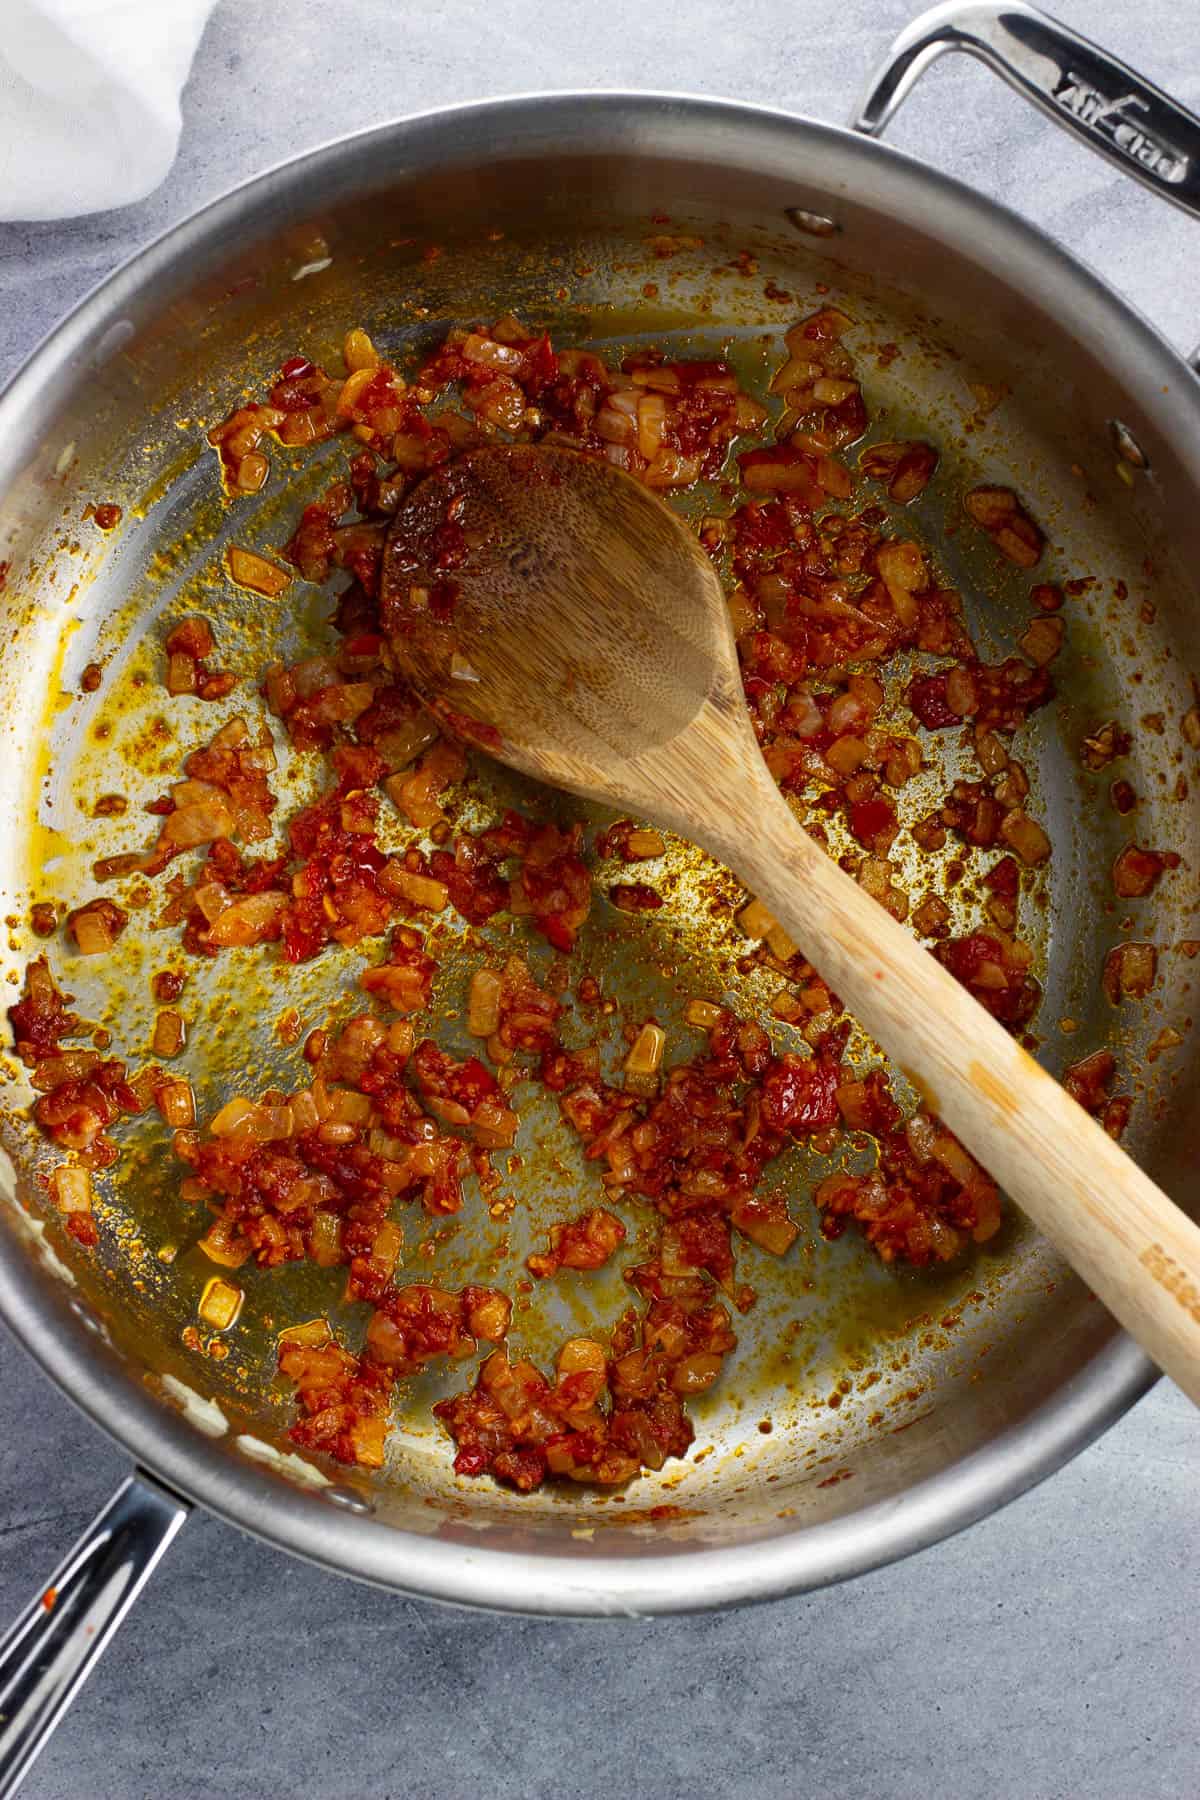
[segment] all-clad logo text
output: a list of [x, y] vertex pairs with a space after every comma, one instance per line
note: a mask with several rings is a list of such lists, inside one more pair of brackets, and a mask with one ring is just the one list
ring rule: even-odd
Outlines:
[[1139, 1259], [1157, 1281], [1200, 1323], [1200, 1290], [1188, 1276], [1185, 1270], [1168, 1255], [1158, 1243], [1146, 1247]]
[[1132, 93], [1112, 99], [1070, 71], [1061, 76], [1052, 96], [1058, 105], [1105, 138], [1124, 154], [1172, 185], [1182, 182], [1188, 173], [1189, 159], [1159, 138], [1152, 136], [1133, 115], [1147, 110], [1147, 103]]

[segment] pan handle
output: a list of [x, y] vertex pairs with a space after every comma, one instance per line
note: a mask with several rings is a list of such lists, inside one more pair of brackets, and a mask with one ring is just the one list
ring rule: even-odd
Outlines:
[[189, 1504], [138, 1470], [126, 1480], [53, 1574], [48, 1584], [33, 1598], [0, 1643], [0, 1800], [13, 1795], [188, 1515]]
[[1200, 120], [1118, 59], [1023, 0], [953, 0], [922, 13], [899, 36], [871, 81], [851, 124], [869, 137], [880, 135], [922, 73], [943, 53], [957, 50], [973, 56], [1004, 78], [1014, 89], [1120, 169], [1200, 220]]

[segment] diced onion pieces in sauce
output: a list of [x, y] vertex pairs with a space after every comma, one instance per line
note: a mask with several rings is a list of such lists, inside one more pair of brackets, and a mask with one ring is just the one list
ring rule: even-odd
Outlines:
[[379, 366], [380, 358], [368, 334], [360, 328], [355, 328], [346, 334], [343, 345], [343, 358], [347, 371], [352, 374], [364, 370], [375, 370]]
[[1112, 949], [1105, 958], [1102, 981], [1106, 995], [1114, 1005], [1126, 998], [1144, 998], [1154, 985], [1157, 971], [1157, 950], [1149, 943], [1127, 942]]
[[198, 1307], [200, 1317], [208, 1324], [218, 1330], [225, 1330], [234, 1324], [241, 1309], [244, 1297], [243, 1290], [215, 1275], [208, 1280], [201, 1296]]
[[549, 1254], [531, 1255], [526, 1262], [531, 1273], [540, 1278], [548, 1277], [559, 1269], [592, 1270], [603, 1266], [624, 1242], [626, 1234], [624, 1225], [614, 1214], [603, 1209], [594, 1209], [573, 1221], [551, 1227]]
[[285, 590], [291, 579], [290, 573], [258, 554], [232, 544], [227, 551], [227, 563], [230, 575], [235, 583], [266, 598], [276, 598]]
[[163, 1058], [171, 1058], [179, 1054], [186, 1040], [186, 1030], [184, 1020], [180, 1014], [171, 1010], [165, 1010], [157, 1014], [150, 1047], [154, 1055]]
[[288, 909], [288, 897], [278, 892], [260, 892], [231, 900], [220, 908], [210, 922], [204, 940], [211, 947], [245, 947], [279, 938]]
[[872, 445], [860, 454], [859, 465], [864, 474], [883, 483], [887, 487], [890, 497], [899, 504], [906, 504], [917, 498], [924, 490], [936, 469], [939, 458], [936, 450], [925, 442], [888, 442]]
[[449, 902], [449, 893], [445, 883], [414, 872], [410, 872], [401, 867], [388, 866], [382, 874], [381, 879], [386, 888], [399, 899], [418, 909], [437, 913], [444, 910]]
[[625, 1086], [628, 1091], [644, 1093], [656, 1091], [666, 1043], [665, 1032], [655, 1023], [649, 1020], [641, 1028], [623, 1064]]
[[979, 487], [966, 494], [964, 505], [969, 516], [989, 535], [997, 549], [1009, 560], [1024, 569], [1032, 569], [1040, 559], [1044, 543], [1043, 534], [1011, 490], [1003, 487]]
[[104, 954], [110, 951], [128, 923], [128, 914], [114, 902], [101, 897], [67, 913], [67, 928], [81, 954], [88, 955]]
[[1047, 861], [1051, 853], [1050, 840], [1040, 825], [1021, 809], [1016, 808], [1006, 814], [1000, 822], [999, 831], [1003, 840], [1027, 865], [1038, 866]]
[[1019, 646], [1025, 656], [1038, 667], [1047, 666], [1060, 652], [1064, 638], [1064, 627], [1061, 619], [1054, 617], [1040, 617], [1034, 619], [1019, 640]]
[[220, 1217], [200, 1240], [200, 1248], [209, 1260], [228, 1268], [239, 1268], [251, 1255], [250, 1244], [239, 1240], [226, 1219]]
[[154, 1090], [154, 1098], [158, 1111], [167, 1125], [176, 1130], [190, 1128], [195, 1122], [195, 1100], [190, 1084], [184, 1080], [167, 1079], [158, 1083]]
[[747, 937], [762, 939], [776, 958], [782, 962], [788, 961], [797, 953], [797, 946], [769, 910], [758, 900], [752, 899], [737, 913], [737, 921], [740, 928]]
[[1127, 898], [1144, 897], [1152, 892], [1164, 872], [1179, 867], [1180, 857], [1176, 852], [1161, 853], [1130, 844], [1121, 851], [1113, 864], [1113, 888], [1118, 897]]
[[490, 1040], [500, 1028], [503, 981], [499, 973], [490, 969], [481, 969], [474, 972], [469, 986], [467, 1028], [472, 1036]]
[[685, 1010], [685, 1019], [688, 1024], [705, 1030], [711, 1029], [721, 1018], [722, 1008], [711, 1002], [700, 999], [692, 999], [687, 1004]]
[[91, 1172], [87, 1168], [74, 1165], [63, 1165], [53, 1171], [50, 1180], [55, 1203], [61, 1213], [68, 1215], [90, 1214], [93, 1206], [93, 1189]]

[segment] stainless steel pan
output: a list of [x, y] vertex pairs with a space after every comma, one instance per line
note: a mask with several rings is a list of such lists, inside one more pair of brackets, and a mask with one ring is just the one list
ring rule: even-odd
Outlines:
[[[1200, 561], [1200, 386], [1188, 365], [1100, 280], [1023, 221], [940, 174], [871, 141], [929, 58], [952, 47], [978, 54], [1055, 118], [1161, 195], [1200, 215], [1200, 124], [1130, 71], [1026, 6], [940, 7], [905, 32], [850, 132], [730, 103], [644, 95], [554, 95], [487, 103], [392, 124], [319, 150], [257, 179], [175, 229], [111, 278], [37, 352], [0, 401], [0, 555], [10, 566], [0, 622], [4, 817], [0, 867], [13, 971], [30, 955], [30, 898], [84, 892], [89, 859], [110, 847], [89, 808], [98, 783], [155, 767], [154, 689], [136, 685], [152, 617], [197, 594], [250, 668], [265, 660], [272, 633], [213, 573], [231, 524], [201, 432], [297, 347], [316, 351], [357, 322], [392, 349], [433, 340], [449, 323], [515, 307], [575, 341], [650, 338], [763, 363], [779, 333], [825, 288], [859, 321], [859, 342], [899, 347], [868, 363], [870, 411], [883, 436], [914, 429], [940, 443], [944, 473], [921, 505], [920, 524], [964, 593], [981, 643], [1008, 645], [1025, 593], [943, 528], [956, 492], [984, 477], [1017, 485], [1051, 538], [1053, 577], [1094, 581], [1073, 593], [1061, 705], [1024, 742], [1056, 847], [1033, 928], [1046, 994], [1037, 1029], [1054, 1070], [1109, 1041], [1137, 1080], [1129, 1147], [1183, 1204], [1194, 1204], [1200, 1150], [1188, 943], [1196, 938], [1197, 755], [1180, 734], [1199, 660], [1193, 571]], [[347, 1476], [286, 1455], [287, 1398], [275, 1387], [265, 1284], [223, 1361], [193, 1333], [199, 1278], [165, 1150], [148, 1137], [138, 1176], [108, 1196], [99, 1253], [77, 1255], [32, 1179], [38, 1161], [14, 1068], [4, 1134], [0, 1311], [50, 1376], [129, 1451], [139, 1469], [16, 1626], [0, 1656], [4, 1792], [17, 1781], [193, 1503], [316, 1562], [411, 1594], [533, 1612], [629, 1616], [747, 1601], [838, 1580], [937, 1540], [1005, 1502], [1077, 1452], [1147, 1389], [1155, 1371], [1050, 1251], [1017, 1222], [971, 1266], [935, 1276], [889, 1274], [849, 1240], [826, 1246], [816, 1233], [782, 1271], [752, 1270], [768, 1298], [743, 1331], [738, 1376], [713, 1392], [699, 1427], [713, 1454], [642, 1481], [620, 1499], [548, 1493], [521, 1499], [457, 1482], [428, 1416], [429, 1385], [403, 1403], [385, 1471]], [[648, 950], [617, 946], [610, 976], [626, 996], [677, 1008], [690, 980], [764, 1000], [708, 931], [694, 902], [696, 861], [680, 854], [666, 938]], [[1101, 957], [1126, 931], [1107, 878], [1114, 854], [1132, 835], [1183, 856], [1180, 878], [1130, 910], [1161, 951], [1158, 988], [1118, 1014], [1098, 991]], [[210, 991], [195, 1073], [207, 1100], [278, 1065], [278, 991], [247, 971], [241, 988]], [[1141, 805], [1123, 821], [1077, 756], [1085, 732], [1112, 718], [1134, 733], [1127, 772]], [[545, 1224], [550, 1163], [534, 1160], [512, 1231], [517, 1250]], [[132, 952], [121, 1032], [144, 1044], [147, 963]], [[239, 542], [279, 542], [282, 513], [270, 499], [236, 517]], [[123, 528], [110, 541], [79, 522], [88, 500], [122, 505]], [[67, 971], [81, 1010], [98, 1012], [105, 996], [78, 963]], [[329, 1305], [302, 1277], [285, 1302], [294, 1317]], [[466, 1262], [487, 1248], [487, 1221], [446, 1249]], [[79, 673], [99, 653], [107, 673], [99, 695], [80, 696]], [[326, 1005], [340, 974], [324, 964], [308, 1001]], [[484, 811], [506, 791], [500, 776], [477, 789]], [[296, 483], [321, 484], [320, 457], [297, 468]], [[664, 261], [651, 241], [667, 230], [683, 243]], [[796, 1159], [797, 1215], [813, 1170]], [[1183, 1041], [1148, 1061], [1165, 1025]], [[289, 626], [293, 651], [313, 621]]]

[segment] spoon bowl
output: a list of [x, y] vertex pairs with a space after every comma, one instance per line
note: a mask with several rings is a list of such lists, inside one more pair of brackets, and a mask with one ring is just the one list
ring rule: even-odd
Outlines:
[[389, 532], [381, 574], [382, 610], [394, 659], [438, 717], [509, 764], [556, 786], [625, 806], [643, 790], [645, 760], [680, 738], [710, 709], [753, 748], [720, 578], [695, 538], [656, 495], [607, 463], [564, 448], [487, 446], [422, 480], [401, 506]]

